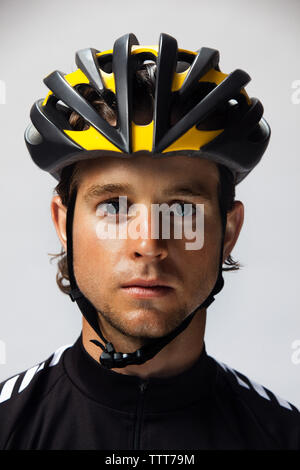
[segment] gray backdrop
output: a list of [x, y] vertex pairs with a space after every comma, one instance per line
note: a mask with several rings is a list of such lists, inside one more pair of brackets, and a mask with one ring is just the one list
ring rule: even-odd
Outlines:
[[55, 180], [37, 168], [31, 161], [23, 139], [24, 130], [29, 121], [30, 108], [35, 100], [46, 95], [47, 90], [41, 79], [57, 68], [66, 73], [76, 70], [74, 52], [87, 46], [103, 50], [111, 48], [115, 39], [128, 32], [135, 32], [141, 44], [156, 44], [161, 31], [175, 36], [180, 48], [195, 49], [206, 46], [218, 49], [221, 55], [220, 64], [222, 72], [229, 73], [237, 67], [246, 70], [253, 79], [247, 87], [248, 95], [260, 98], [265, 106], [265, 116], [272, 128], [271, 143], [260, 165], [237, 188], [237, 198], [245, 204], [245, 222], [237, 244], [231, 254], [245, 266], [239, 273], [224, 273], [225, 287], [208, 311], [206, 342], [208, 353], [270, 389], [275, 393], [300, 407], [300, 364], [292, 360], [292, 343], [300, 338], [299, 303], [299, 175], [300, 163], [298, 151], [299, 138], [300, 104], [292, 100], [296, 80], [300, 80], [299, 50], [300, 28], [300, 2], [283, 0], [217, 1], [126, 0], [113, 1], [41, 0], [0, 0], [0, 78], [6, 87], [6, 103], [0, 105], [1, 158], [0, 162], [1, 252], [1, 303], [0, 340], [5, 341], [6, 363], [0, 365], [0, 381], [43, 360], [61, 345], [74, 342], [81, 329], [81, 316], [76, 305], [60, 292], [55, 284], [56, 264], [50, 265], [48, 253], [57, 253], [61, 249], [50, 217], [50, 203]]

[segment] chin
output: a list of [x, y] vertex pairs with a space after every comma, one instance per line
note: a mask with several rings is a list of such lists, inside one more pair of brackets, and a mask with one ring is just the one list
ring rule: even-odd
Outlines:
[[125, 331], [126, 330], [133, 336], [138, 337], [157, 338], [165, 335], [172, 331], [184, 318], [178, 319], [178, 316], [171, 312], [164, 312], [161, 310], [147, 307], [148, 309], [130, 311], [123, 318], [122, 325]]

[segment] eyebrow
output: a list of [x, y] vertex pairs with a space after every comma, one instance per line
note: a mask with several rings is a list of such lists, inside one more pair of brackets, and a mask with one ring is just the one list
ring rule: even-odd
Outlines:
[[197, 182], [190, 184], [186, 185], [180, 184], [176, 186], [169, 188], [164, 191], [164, 195], [169, 196], [177, 195], [186, 196], [199, 196], [203, 197], [207, 199], [211, 199], [212, 197], [208, 189], [204, 186], [198, 182]]
[[[117, 183], [109, 183], [107, 184], [96, 184], [89, 187], [85, 193], [83, 197], [86, 202], [106, 195], [117, 194], [130, 194], [134, 193], [134, 189], [131, 185], [124, 183], [123, 184]], [[166, 189], [163, 193], [166, 196], [173, 196], [177, 195], [186, 196], [199, 196], [203, 197], [207, 199], [213, 198], [207, 188], [198, 182], [193, 183], [184, 185], [182, 184]]]

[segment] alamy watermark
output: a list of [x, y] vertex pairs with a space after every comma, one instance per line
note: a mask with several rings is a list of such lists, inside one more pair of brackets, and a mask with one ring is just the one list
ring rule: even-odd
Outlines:
[[292, 89], [295, 89], [291, 96], [291, 100], [293, 104], [300, 104], [300, 80], [294, 80], [292, 83]]
[[6, 86], [5, 81], [1, 80], [0, 81], [0, 104], [5, 104], [6, 102]]
[[[198, 250], [202, 248], [204, 243], [204, 204], [180, 203], [188, 213], [183, 215], [177, 211], [178, 203], [173, 203], [170, 207], [167, 203], [157, 204], [151, 204], [151, 238], [156, 239], [160, 238], [167, 239], [173, 238], [178, 239], [184, 238], [190, 240], [196, 239], [191, 243], [186, 242], [184, 247], [188, 250]], [[106, 202], [98, 205], [96, 214], [100, 219], [96, 225], [96, 234], [99, 239], [128, 239], [149, 238], [148, 229], [144, 231], [145, 222], [149, 216], [147, 206], [143, 204], [134, 204], [130, 206], [128, 211], [127, 202], [127, 196], [119, 196], [118, 203], [121, 211], [119, 214], [115, 213], [111, 213], [105, 214], [102, 208], [103, 204], [111, 204], [111, 202]], [[162, 216], [162, 229], [160, 232], [160, 213]], [[171, 226], [174, 233], [174, 238], [171, 234]]]
[[300, 363], [300, 340], [298, 339], [297, 339], [292, 342], [291, 348], [294, 350], [291, 356], [291, 360], [294, 365], [299, 365]]
[[2, 365], [6, 364], [6, 345], [4, 341], [0, 340], [0, 365]]

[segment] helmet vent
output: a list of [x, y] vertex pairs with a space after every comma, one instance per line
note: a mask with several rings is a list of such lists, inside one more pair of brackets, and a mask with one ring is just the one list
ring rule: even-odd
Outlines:
[[143, 61], [143, 65], [152, 64], [150, 65], [154, 65], [157, 63], [153, 60], [148, 59]]
[[182, 118], [190, 111], [210, 93], [216, 86], [214, 83], [208, 82], [198, 82], [194, 88], [194, 92], [185, 97], [181, 97], [177, 91], [172, 94], [172, 103], [170, 119], [170, 125], [172, 126], [178, 122]]
[[62, 111], [66, 113], [71, 113], [71, 111], [69, 107], [61, 100], [58, 100], [56, 103], [56, 109], [60, 111]]
[[[101, 96], [94, 88], [87, 84], [80, 84], [75, 86], [75, 88], [80, 95], [85, 98], [94, 109], [98, 113], [113, 127], [117, 126], [116, 125], [116, 102], [114, 93], [109, 90], [105, 90]], [[73, 130], [87, 130], [90, 126], [89, 122], [84, 119], [84, 118], [74, 111], [70, 111], [69, 120], [71, 126]]]
[[176, 73], [181, 73], [185, 71], [189, 68], [191, 64], [187, 62], [183, 61], [178, 61], [176, 67]]
[[98, 59], [98, 65], [100, 69], [106, 73], [111, 74], [112, 72], [112, 56], [110, 53], [109, 55], [101, 56]]
[[191, 54], [184, 52], [178, 52], [178, 57], [176, 67], [176, 71], [177, 73], [181, 73], [185, 71], [190, 67], [193, 62], [195, 58], [195, 56]]

